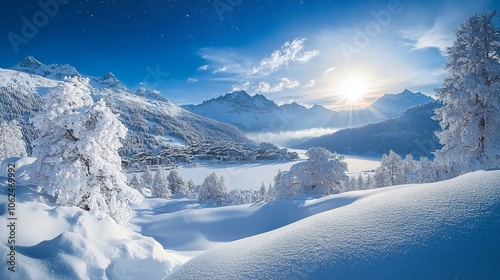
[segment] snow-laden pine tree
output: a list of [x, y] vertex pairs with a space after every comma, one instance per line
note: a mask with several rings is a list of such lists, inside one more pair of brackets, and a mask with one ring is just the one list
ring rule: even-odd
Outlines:
[[219, 177], [215, 172], [213, 172], [205, 178], [204, 181], [199, 190], [198, 199], [201, 201], [207, 200], [214, 199], [219, 206], [224, 202], [227, 193], [227, 189], [224, 178], [223, 176]]
[[172, 194], [178, 194], [183, 195], [188, 194], [188, 190], [186, 184], [183, 180], [180, 174], [179, 174], [175, 169], [170, 171], [169, 175], [167, 176], [168, 186]]
[[143, 183], [145, 187], [152, 189], [154, 179], [154, 175], [149, 166], [147, 166], [145, 171], [142, 175], [141, 178]]
[[143, 182], [141, 178], [141, 177], [136, 174], [134, 174], [134, 175], [130, 181], [128, 185], [135, 189], [139, 191], [142, 195], [143, 192], [142, 189], [144, 186]]
[[126, 184], [126, 178], [121, 169], [121, 159], [117, 150], [122, 147], [121, 140], [125, 138], [127, 129], [102, 101], [94, 103], [91, 97], [87, 79], [73, 77], [49, 92], [44, 98], [44, 103], [41, 110], [33, 119], [33, 124], [38, 133], [38, 137], [33, 142], [33, 156], [37, 158], [34, 165], [35, 175], [33, 179], [43, 191], [55, 197], [60, 205], [77, 206], [101, 217], [109, 215], [120, 223], [125, 223], [133, 216], [129, 204], [139, 204], [144, 197]]
[[166, 173], [165, 169], [161, 167], [158, 167], [157, 171], [156, 171], [152, 185], [152, 194], [157, 197], [162, 198], [170, 198], [172, 194], [168, 186], [167, 174]]
[[459, 174], [478, 169], [500, 167], [500, 139], [499, 135], [500, 127], [500, 29], [492, 22], [497, 15], [496, 11], [485, 14], [475, 14], [465, 21], [456, 31], [456, 38], [452, 46], [446, 49], [448, 60], [445, 67], [449, 75], [444, 81], [443, 86], [437, 90], [437, 98], [443, 102], [444, 106], [436, 111], [435, 119], [439, 120], [443, 131], [436, 134], [443, 145], [442, 149], [436, 152], [436, 161], [449, 167], [447, 177], [455, 176]]
[[259, 196], [260, 196], [259, 200], [261, 201], [265, 201], [266, 199], [267, 190], [265, 185], [263, 181], [262, 183], [259, 191]]
[[199, 186], [196, 185], [193, 180], [189, 180], [186, 184], [187, 188], [189, 194], [197, 193], [198, 191]]
[[27, 156], [26, 149], [26, 145], [22, 134], [21, 129], [17, 121], [13, 120], [9, 122], [1, 121], [0, 124], [0, 162], [5, 159], [11, 157], [16, 156], [23, 157]]
[[398, 154], [391, 150], [388, 154], [384, 154], [382, 158], [381, 165], [380, 167], [376, 169], [375, 178], [376, 183], [376, 187], [380, 187], [391, 186], [400, 184], [404, 183], [404, 176], [402, 166], [403, 168], [403, 161]]

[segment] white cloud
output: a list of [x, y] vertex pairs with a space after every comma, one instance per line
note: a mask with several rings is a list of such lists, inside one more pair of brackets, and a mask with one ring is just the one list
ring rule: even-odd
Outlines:
[[312, 88], [316, 83], [317, 82], [313, 79], [312, 79], [308, 82], [309, 83], [303, 86], [305, 88]]
[[300, 83], [296, 80], [291, 80], [287, 78], [281, 78], [279, 82], [273, 85], [267, 82], [260, 82], [257, 89], [257, 92], [270, 93], [277, 92], [281, 91], [285, 89], [292, 89], [300, 86]]
[[236, 84], [232, 86], [232, 91], [237, 91], [242, 90], [247, 91], [249, 88], [251, 83], [247, 81], [248, 82], [246, 82], [242, 84]]
[[332, 71], [336, 69], [336, 67], [331, 67], [327, 68], [323, 73], [322, 76], [325, 77], [329, 75]]
[[229, 66], [227, 65], [223, 65], [223, 66], [213, 71], [214, 74], [221, 72], [226, 72], [229, 68]]
[[266, 57], [261, 60], [258, 67], [253, 67], [251, 73], [254, 74], [258, 73], [263, 70], [275, 71], [286, 65], [290, 63], [305, 63], [314, 57], [319, 55], [319, 50], [304, 51], [304, 46], [305, 38], [296, 38], [291, 42], [287, 41], [282, 45], [280, 50], [276, 50], [271, 53], [271, 55]]
[[186, 81], [193, 83], [198, 82], [198, 79], [196, 78], [188, 78], [188, 80]]
[[209, 66], [207, 65], [203, 65], [197, 68], [198, 71], [203, 71], [208, 70]]
[[412, 50], [421, 50], [429, 48], [436, 48], [444, 53], [447, 47], [451, 46], [453, 42], [454, 36], [453, 29], [438, 19], [437, 19], [432, 27], [428, 29], [421, 28], [417, 28], [412, 30], [408, 30], [403, 33], [403, 37], [411, 41], [411, 45], [413, 46]]

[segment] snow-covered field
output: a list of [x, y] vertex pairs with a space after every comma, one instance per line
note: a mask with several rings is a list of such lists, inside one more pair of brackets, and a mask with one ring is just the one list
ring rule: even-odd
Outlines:
[[[338, 279], [500, 279], [500, 169], [470, 173], [448, 181], [429, 184], [395, 186], [373, 190], [357, 191], [322, 197], [305, 197], [235, 206], [215, 207], [211, 204], [188, 199], [168, 199], [146, 198], [142, 204], [133, 208], [135, 216], [126, 228], [117, 224], [109, 218], [99, 219], [76, 207], [56, 206], [51, 198], [37, 193], [19, 179], [16, 197], [16, 272], [9, 272], [6, 266], [0, 273], [0, 279], [163, 279], [166, 275], [170, 279], [328, 279], [334, 276]], [[0, 181], [1, 225], [6, 226], [7, 189], [4, 176]], [[0, 245], [0, 262], [8, 264], [10, 250], [7, 243], [7, 232], [2, 230], [2, 241]], [[19, 169], [29, 173], [29, 168], [22, 167], [30, 160], [18, 161]]]
[[[299, 161], [291, 162], [256, 163], [248, 164], [213, 165], [206, 166], [190, 167], [183, 167], [178, 169], [184, 180], [193, 180], [195, 184], [202, 184], [204, 179], [211, 173], [215, 172], [220, 176], [224, 176], [229, 189], [247, 189], [258, 190], [263, 182], [267, 186], [272, 183], [279, 170], [288, 171], [292, 165], [296, 164]], [[380, 166], [380, 160], [371, 158], [366, 158], [351, 156], [346, 156], [345, 160], [348, 164], [349, 171], [347, 175], [356, 177], [363, 171], [373, 170]], [[293, 150], [298, 152], [303, 159], [305, 151], [301, 150]]]

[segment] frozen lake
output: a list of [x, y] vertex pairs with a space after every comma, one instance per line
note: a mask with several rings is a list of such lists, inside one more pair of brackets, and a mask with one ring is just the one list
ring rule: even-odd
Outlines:
[[[183, 167], [177, 170], [181, 173], [184, 180], [192, 180], [197, 184], [202, 184], [204, 179], [211, 173], [214, 172], [225, 178], [228, 189], [249, 189], [258, 190], [263, 182], [267, 186], [272, 182], [274, 177], [278, 172], [278, 170], [287, 171], [295, 164], [299, 161], [292, 162], [286, 162], [282, 163], [278, 162], [268, 163], [254, 163], [222, 165], [215, 165], [195, 167]], [[356, 176], [363, 171], [372, 170], [380, 166], [380, 160], [372, 158], [365, 158], [353, 156], [345, 156], [345, 160], [348, 164], [349, 171], [347, 175], [352, 176]], [[304, 151], [298, 151], [303, 155]]]

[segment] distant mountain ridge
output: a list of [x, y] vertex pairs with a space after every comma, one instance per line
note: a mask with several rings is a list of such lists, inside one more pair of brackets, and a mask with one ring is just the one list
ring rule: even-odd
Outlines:
[[247, 132], [272, 132], [289, 131], [322, 127], [331, 127], [340, 128], [356, 126], [379, 121], [395, 116], [416, 105], [423, 104], [434, 99], [419, 92], [414, 93], [406, 89], [398, 94], [386, 94], [377, 100], [368, 108], [349, 111], [336, 111], [330, 110], [320, 105], [315, 105], [310, 109], [295, 102], [279, 106], [274, 102], [259, 94], [251, 96], [244, 91], [236, 91], [205, 101], [198, 105], [185, 105], [181, 107], [194, 113], [234, 125]]
[[[185, 110], [175, 105], [162, 96], [156, 91], [152, 91], [142, 88], [135, 92], [129, 91], [112, 73], [108, 73], [101, 78], [91, 78], [90, 84], [92, 97], [96, 100], [103, 98], [113, 112], [119, 114], [119, 118], [128, 129], [127, 137], [124, 141], [124, 147], [121, 151], [121, 155], [131, 155], [138, 152], [158, 153], [165, 145], [175, 141], [232, 141], [246, 143], [251, 143], [239, 129], [231, 125], [200, 116]], [[35, 134], [29, 120], [41, 107], [42, 95], [64, 81], [64, 76], [75, 76], [82, 77], [75, 68], [66, 64], [62, 65], [57, 64], [45, 65], [32, 57], [28, 57], [12, 68], [15, 70], [0, 69], [0, 118], [7, 120], [15, 119], [21, 121], [25, 138], [29, 145]]]
[[442, 106], [440, 102], [436, 101], [432, 101], [419, 105], [415, 106], [407, 110], [400, 115], [377, 123], [373, 123], [358, 127], [343, 129], [331, 134], [310, 139], [302, 143], [294, 145], [295, 148], [307, 149], [311, 147], [323, 147], [333, 152], [345, 154], [357, 155], [369, 155], [380, 156], [392, 150], [401, 155], [411, 154], [418, 158], [423, 157], [434, 158], [433, 152], [441, 148], [439, 141], [435, 134], [436, 131], [440, 131], [441, 129], [438, 121], [431, 118], [434, 114], [434, 110]]

